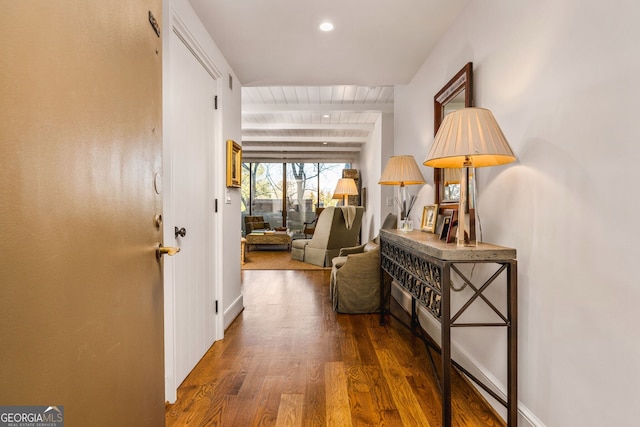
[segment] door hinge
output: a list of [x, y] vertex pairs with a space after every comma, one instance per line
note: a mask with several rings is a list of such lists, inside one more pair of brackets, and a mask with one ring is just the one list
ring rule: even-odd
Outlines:
[[218, 96], [216, 96], [218, 95], [214, 96], [214, 109], [218, 110]]
[[216, 199], [218, 198], [214, 199], [214, 212], [217, 213], [218, 211], [218, 199]]
[[216, 300], [215, 303], [215, 313], [218, 314], [218, 300]]

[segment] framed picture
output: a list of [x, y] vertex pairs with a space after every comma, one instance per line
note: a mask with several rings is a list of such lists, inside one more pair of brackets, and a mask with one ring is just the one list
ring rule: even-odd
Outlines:
[[232, 140], [227, 140], [227, 166], [226, 187], [241, 187], [241, 146]]
[[366, 211], [367, 193], [367, 188], [365, 187], [363, 187], [361, 191], [361, 207], [362, 205], [365, 211]]
[[442, 226], [438, 228], [440, 228], [440, 240], [446, 240], [448, 236], [449, 230], [451, 223], [453, 213], [443, 214], [443, 219]]
[[421, 226], [421, 230], [427, 232], [434, 233], [436, 228], [438, 208], [438, 204], [428, 205], [424, 206], [422, 215]]
[[440, 213], [437, 217], [436, 224], [435, 234], [439, 236], [440, 237], [441, 236], [444, 225], [445, 215], [441, 214]]
[[456, 242], [456, 238], [458, 223], [458, 211], [454, 210], [451, 216], [450, 227], [449, 225], [448, 232], [446, 238], [446, 243], [452, 243]]

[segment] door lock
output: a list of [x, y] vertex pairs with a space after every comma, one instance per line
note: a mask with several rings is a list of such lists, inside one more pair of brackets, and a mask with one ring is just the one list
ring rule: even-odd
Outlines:
[[178, 227], [174, 227], [175, 238], [179, 237], [177, 236], [185, 237], [186, 233], [186, 229], [184, 227], [179, 229]]

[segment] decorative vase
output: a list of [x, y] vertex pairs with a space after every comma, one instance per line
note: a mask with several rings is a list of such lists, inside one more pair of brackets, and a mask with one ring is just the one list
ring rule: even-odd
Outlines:
[[400, 230], [403, 231], [412, 231], [413, 229], [413, 222], [411, 219], [405, 218], [400, 221]]

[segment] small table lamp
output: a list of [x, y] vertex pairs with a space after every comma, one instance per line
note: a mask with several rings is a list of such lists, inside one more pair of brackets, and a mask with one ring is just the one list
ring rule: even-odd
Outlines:
[[436, 135], [432, 146], [423, 164], [436, 168], [463, 168], [460, 186], [460, 195], [458, 213], [457, 246], [475, 246], [475, 218], [471, 218], [469, 198], [469, 179], [474, 177], [473, 167], [495, 166], [513, 162], [516, 158], [493, 115], [489, 110], [480, 108], [465, 108], [446, 115]]
[[343, 198], [344, 202], [343, 203], [344, 207], [348, 205], [348, 196], [353, 195], [358, 195], [358, 191], [354, 179], [350, 178], [341, 178], [338, 182], [334, 191], [332, 199], [338, 199]]
[[409, 155], [403, 155], [399, 156], [391, 156], [385, 168], [379, 181], [380, 185], [399, 185], [402, 196], [402, 203], [400, 219], [403, 220], [408, 216], [407, 207], [407, 202], [406, 185], [424, 184], [425, 180], [413, 156]]

